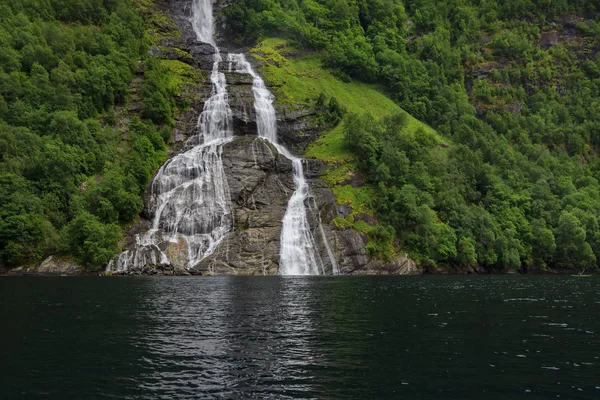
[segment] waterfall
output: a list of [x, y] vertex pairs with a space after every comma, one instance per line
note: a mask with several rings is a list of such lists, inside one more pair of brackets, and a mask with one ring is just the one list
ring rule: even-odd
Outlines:
[[293, 164], [295, 191], [289, 201], [287, 209], [283, 219], [281, 238], [280, 263], [280, 274], [285, 275], [317, 275], [324, 272], [324, 268], [321, 260], [316, 250], [316, 246], [307, 219], [305, 202], [309, 193], [309, 188], [304, 176], [302, 164], [302, 160], [289, 154], [283, 153], [287, 157], [291, 159]]
[[213, 5], [211, 0], [192, 0], [192, 15], [191, 20], [194, 31], [199, 41], [211, 44], [214, 48], [216, 45], [214, 39]]
[[[151, 229], [136, 236], [136, 244], [132, 249], [122, 253], [107, 266], [107, 271], [121, 272], [150, 265], [171, 263], [170, 254], [181, 264], [181, 253], [186, 253], [186, 265], [189, 270], [204, 258], [213, 253], [233, 226], [233, 215], [230, 205], [230, 195], [222, 161], [222, 146], [233, 139], [232, 124], [232, 114], [228, 101], [225, 75], [218, 70], [223, 61], [214, 40], [212, 0], [193, 0], [191, 21], [198, 40], [213, 45], [215, 51], [211, 76], [212, 92], [198, 120], [201, 144], [197, 138], [191, 138], [188, 144], [191, 148], [173, 158], [161, 167], [151, 185], [151, 197], [148, 205], [154, 216]], [[283, 275], [317, 275], [325, 272], [307, 219], [306, 202], [309, 196], [309, 187], [304, 175], [302, 160], [277, 143], [277, 127], [276, 114], [273, 105], [274, 97], [261, 78], [253, 69], [243, 54], [228, 54], [229, 71], [251, 75], [253, 79], [252, 87], [258, 134], [277, 148], [280, 154], [292, 161], [294, 192], [289, 200], [282, 224], [279, 273]], [[337, 269], [332, 258], [335, 273]], [[326, 240], [321, 226], [322, 237]]]
[[251, 75], [253, 79], [253, 96], [254, 94], [258, 135], [273, 144], [281, 154], [292, 161], [295, 191], [288, 202], [287, 210], [284, 216], [281, 237], [280, 259], [279, 270], [280, 275], [316, 275], [324, 273], [324, 267], [316, 248], [307, 218], [305, 202], [309, 194], [309, 187], [305, 178], [301, 159], [293, 155], [283, 146], [277, 143], [277, 126], [275, 110], [273, 106], [274, 96], [266, 87], [263, 80], [254, 70], [243, 54], [229, 54], [229, 60], [230, 70], [234, 65], [236, 73], [243, 73]]
[[[186, 263], [188, 269], [213, 252], [233, 226], [233, 217], [230, 206], [230, 195], [222, 163], [222, 146], [233, 139], [232, 124], [232, 115], [228, 102], [225, 75], [218, 70], [222, 59], [216, 46], [211, 77], [212, 95], [205, 103], [204, 108], [198, 120], [198, 129], [203, 142], [174, 157], [160, 168], [151, 185], [150, 209], [155, 212], [151, 230], [136, 236], [136, 243], [133, 249], [124, 252], [107, 266], [108, 271], [126, 271], [131, 268], [139, 268], [149, 264], [169, 264], [170, 260], [164, 250], [168, 244], [184, 247], [187, 254]], [[213, 44], [212, 5], [211, 0], [194, 0], [192, 10], [192, 21], [198, 40]]]
[[182, 239], [186, 242], [188, 257], [188, 269], [212, 253], [232, 226], [232, 215], [230, 207], [230, 195], [222, 163], [222, 146], [233, 138], [231, 127], [231, 112], [227, 100], [225, 77], [219, 70], [221, 59], [218, 51], [215, 55], [211, 77], [212, 95], [206, 102], [198, 121], [198, 127], [204, 142], [173, 158], [160, 169], [152, 184], [152, 198], [155, 202], [155, 214], [152, 231], [161, 232], [163, 239], [176, 244]]

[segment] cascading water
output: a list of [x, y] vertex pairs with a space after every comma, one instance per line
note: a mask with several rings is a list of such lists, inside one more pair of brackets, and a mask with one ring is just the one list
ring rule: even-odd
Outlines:
[[[152, 229], [143, 234], [137, 235], [135, 248], [124, 252], [107, 266], [107, 270], [121, 272], [151, 264], [170, 264], [169, 259], [163, 250], [167, 242], [184, 245], [187, 249], [187, 269], [191, 267], [213, 252], [233, 225], [229, 191], [221, 159], [222, 146], [233, 138], [231, 126], [232, 113], [228, 104], [225, 75], [218, 70], [222, 60], [217, 46], [211, 74], [212, 94], [206, 102], [198, 121], [198, 127], [204, 143], [178, 155], [162, 166], [152, 183], [151, 190], [152, 194], [150, 206], [154, 213]], [[192, 22], [199, 41], [213, 44], [212, 0], [194, 0], [192, 10]]]
[[194, 31], [199, 41], [211, 44], [216, 48], [214, 40], [213, 3], [212, 5], [212, 0], [192, 0], [192, 15], [191, 20]]
[[295, 191], [289, 201], [287, 209], [284, 216], [281, 237], [280, 264], [280, 274], [285, 275], [317, 275], [321, 273], [325, 273], [322, 262], [317, 252], [314, 240], [307, 220], [305, 202], [308, 196], [309, 188], [304, 175], [301, 159], [282, 152], [287, 157], [291, 159], [293, 164]]
[[[222, 146], [233, 139], [231, 110], [228, 103], [225, 75], [218, 70], [222, 60], [214, 39], [212, 0], [193, 0], [191, 21], [198, 40], [212, 45], [216, 49], [211, 75], [212, 95], [206, 102], [197, 124], [204, 142], [175, 157], [161, 167], [151, 186], [152, 195], [149, 206], [154, 212], [152, 230], [136, 236], [136, 244], [133, 249], [124, 252], [107, 266], [108, 271], [121, 272], [151, 264], [170, 264], [165, 244], [185, 245], [187, 249], [187, 268], [192, 267], [215, 250], [233, 225], [229, 191], [222, 163]], [[267, 89], [262, 79], [252, 68], [243, 54], [228, 54], [230, 72], [235, 64], [235, 72], [252, 75], [253, 81], [253, 92], [258, 134], [277, 148], [280, 153], [292, 161], [295, 190], [289, 201], [282, 223], [279, 274], [284, 275], [317, 275], [325, 272], [308, 223], [305, 203], [309, 194], [309, 187], [304, 176], [302, 160], [277, 143], [277, 125], [272, 93]], [[334, 273], [338, 270], [327, 246]], [[322, 237], [326, 236], [320, 226]]]
[[263, 80], [253, 69], [243, 54], [229, 54], [229, 60], [230, 70], [234, 65], [236, 73], [243, 73], [251, 75], [253, 79], [253, 93], [255, 101], [256, 119], [259, 136], [265, 139], [275, 146], [280, 153], [291, 160], [293, 165], [293, 175], [295, 190], [288, 203], [288, 207], [284, 216], [281, 237], [279, 273], [283, 275], [317, 275], [324, 272], [324, 267], [316, 249], [315, 241], [311, 233], [309, 224], [307, 219], [305, 202], [309, 193], [309, 187], [305, 178], [301, 159], [292, 155], [284, 146], [277, 144], [277, 126], [275, 110], [272, 104], [275, 96], [266, 88]]

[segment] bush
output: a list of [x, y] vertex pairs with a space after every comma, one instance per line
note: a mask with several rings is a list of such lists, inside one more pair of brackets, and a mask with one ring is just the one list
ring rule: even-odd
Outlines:
[[84, 264], [89, 271], [98, 271], [103, 269], [109, 261], [119, 250], [118, 244], [122, 236], [121, 228], [115, 224], [105, 224], [101, 222], [99, 218], [89, 213], [84, 211], [77, 216], [74, 220], [65, 227], [63, 234], [65, 242], [67, 248], [78, 260]]
[[142, 117], [149, 119], [158, 124], [166, 123], [171, 124], [174, 118], [175, 106], [168, 80], [168, 70], [161, 65], [158, 58], [151, 58], [146, 65], [147, 69], [144, 76], [144, 82], [142, 107]]

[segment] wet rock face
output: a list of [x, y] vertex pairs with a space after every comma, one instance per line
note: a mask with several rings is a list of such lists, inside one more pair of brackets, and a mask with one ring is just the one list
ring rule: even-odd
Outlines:
[[231, 30], [228, 23], [227, 19], [224, 14], [227, 8], [232, 4], [234, 0], [215, 0], [213, 4], [214, 8], [214, 13], [215, 41], [220, 44], [227, 45], [235, 42], [235, 34]]
[[[254, 105], [254, 97], [252, 89], [252, 76], [245, 74], [240, 74], [233, 72], [225, 72], [229, 103], [233, 116], [233, 128], [236, 135], [257, 135], [256, 115]], [[229, 66], [225, 64], [225, 70], [228, 71]]]
[[281, 223], [286, 210], [288, 200], [294, 189], [291, 161], [282, 156], [264, 140], [257, 137], [239, 137], [223, 147], [223, 162], [229, 186], [234, 217], [234, 227], [214, 253], [192, 268], [192, 274], [272, 275], [278, 272]]
[[298, 110], [290, 112], [283, 107], [277, 107], [278, 131], [279, 141], [289, 148], [302, 152], [306, 150], [309, 144], [319, 137], [323, 129], [311, 122], [317, 112], [313, 110]]

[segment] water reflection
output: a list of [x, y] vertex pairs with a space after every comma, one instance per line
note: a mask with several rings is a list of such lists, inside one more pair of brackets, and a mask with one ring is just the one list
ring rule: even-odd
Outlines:
[[141, 378], [140, 388], [154, 398], [208, 397], [213, 396], [228, 398], [251, 394], [264, 398], [301, 397], [313, 391], [312, 382], [314, 377], [306, 374], [307, 367], [321, 362], [311, 346], [315, 333], [312, 308], [314, 304], [310, 280], [280, 277], [253, 279], [230, 277], [209, 278], [200, 291], [194, 279], [174, 279], [171, 285], [165, 285], [164, 281], [151, 280], [147, 283], [155, 294], [147, 299], [147, 318], [151, 319], [151, 330], [139, 338], [150, 354], [140, 360], [152, 373]]
[[148, 278], [0, 279], [0, 317], [4, 324], [0, 332], [3, 361], [0, 365], [0, 397], [61, 399], [82, 397], [131, 399], [214, 398], [329, 398], [352, 399], [390, 398], [465, 399], [549, 398], [596, 399], [600, 394], [600, 323], [596, 315], [600, 280], [569, 279], [564, 277], [430, 277], [196, 278]]

